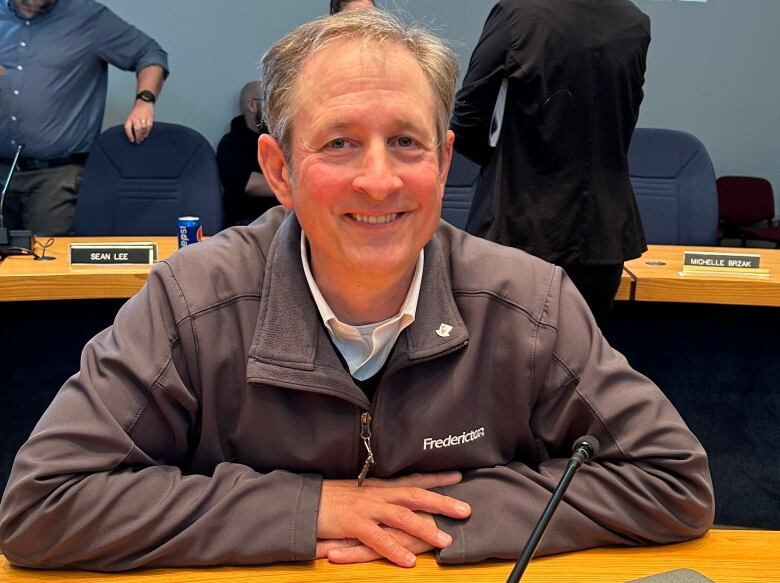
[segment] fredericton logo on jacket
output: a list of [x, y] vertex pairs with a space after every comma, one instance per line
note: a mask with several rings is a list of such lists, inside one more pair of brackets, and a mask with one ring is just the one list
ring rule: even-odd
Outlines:
[[459, 435], [453, 435], [451, 434], [445, 438], [438, 438], [428, 437], [423, 439], [423, 450], [430, 450], [444, 448], [468, 443], [484, 437], [485, 435], [485, 427], [481, 427], [470, 431], [465, 431]]

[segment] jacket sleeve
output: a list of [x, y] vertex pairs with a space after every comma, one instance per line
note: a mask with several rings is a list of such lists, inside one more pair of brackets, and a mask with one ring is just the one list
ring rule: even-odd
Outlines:
[[492, 10], [485, 24], [480, 38], [471, 57], [462, 85], [456, 96], [454, 112], [450, 126], [456, 137], [454, 146], [457, 151], [474, 162], [483, 166], [489, 162], [494, 150], [489, 144], [489, 132], [496, 101], [502, 81], [507, 77], [507, 60], [511, 43], [510, 32], [510, 24], [507, 20], [508, 16], [499, 2]]
[[549, 459], [530, 465], [519, 461], [503, 466], [484, 468], [466, 473], [462, 483], [443, 489], [447, 494], [472, 504], [472, 515], [466, 522], [436, 517], [438, 524], [453, 536], [453, 544], [437, 554], [441, 563], [473, 562], [490, 557], [517, 558], [564, 471], [575, 439], [587, 433], [598, 438], [602, 449], [595, 460], [580, 467], [537, 549], [538, 556], [611, 544], [628, 545], [675, 542], [699, 536], [711, 526], [714, 512], [713, 490], [705, 451], [666, 397], [651, 381], [631, 368], [624, 357], [610, 347], [601, 334], [582, 298], [560, 269], [556, 267], [558, 294], [550, 294], [545, 311], [555, 326], [540, 322], [535, 354], [538, 360], [534, 372], [539, 384], [532, 393], [531, 431], [549, 453]]
[[196, 342], [182, 295], [168, 266], [164, 263], [154, 268], [145, 288], [120, 309], [113, 326], [91, 340], [82, 353], [81, 370], [64, 385], [18, 454], [0, 507], [0, 549], [13, 564], [41, 568], [80, 568], [111, 571], [147, 566], [196, 566], [259, 563], [310, 559], [314, 557], [321, 477], [280, 471], [259, 474], [243, 464], [222, 462], [206, 475], [185, 475], [177, 466], [185, 466], [197, 433], [199, 410], [197, 361], [182, 352], [182, 342]]

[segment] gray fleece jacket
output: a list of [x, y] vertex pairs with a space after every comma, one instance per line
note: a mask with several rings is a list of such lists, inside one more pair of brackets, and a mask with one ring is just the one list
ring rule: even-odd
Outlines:
[[441, 490], [472, 505], [472, 517], [462, 521], [437, 516], [437, 523], [455, 539], [437, 558], [446, 564], [517, 555], [565, 468], [572, 442], [582, 434], [593, 434], [602, 442], [599, 458], [579, 471], [541, 543], [540, 553], [554, 553], [602, 545], [671, 542], [698, 536], [710, 527], [713, 516], [713, 494], [705, 451], [658, 387], [631, 367], [602, 337], [585, 304], [561, 269], [521, 252], [474, 238], [443, 223], [425, 249], [425, 266], [416, 320], [399, 338], [371, 403], [355, 384], [335, 353], [307, 287], [299, 256], [300, 228], [294, 215], [275, 208], [248, 227], [231, 228], [205, 242], [181, 250], [153, 269], [145, 287], [120, 310], [112, 327], [97, 335], [83, 350], [80, 372], [66, 382], [18, 454], [0, 508], [0, 550], [14, 563], [27, 566], [119, 570], [147, 566], [255, 564], [313, 559], [322, 478], [355, 478], [363, 464], [360, 414], [370, 412], [375, 477], [458, 469], [464, 472], [463, 482]]

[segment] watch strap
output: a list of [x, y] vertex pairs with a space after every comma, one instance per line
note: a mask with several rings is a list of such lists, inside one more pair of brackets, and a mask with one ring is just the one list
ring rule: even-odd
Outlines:
[[156, 101], [156, 96], [152, 91], [144, 90], [139, 92], [136, 96], [136, 100], [141, 100], [150, 103], [154, 104]]

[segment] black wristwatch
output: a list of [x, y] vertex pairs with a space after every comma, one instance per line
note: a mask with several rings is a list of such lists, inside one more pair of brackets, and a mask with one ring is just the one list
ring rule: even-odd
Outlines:
[[156, 95], [152, 92], [147, 90], [143, 90], [136, 95], [136, 100], [141, 100], [150, 103], [154, 104], [156, 101]]

